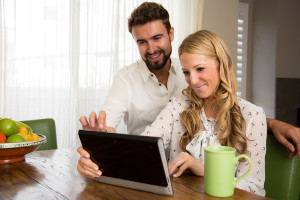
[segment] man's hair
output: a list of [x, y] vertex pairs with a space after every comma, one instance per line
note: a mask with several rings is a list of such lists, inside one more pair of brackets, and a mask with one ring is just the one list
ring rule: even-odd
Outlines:
[[167, 30], [168, 34], [172, 26], [171, 25], [169, 19], [169, 15], [167, 10], [160, 4], [159, 4], [152, 2], [145, 2], [142, 4], [134, 10], [128, 20], [128, 28], [130, 33], [132, 33], [132, 28], [137, 25], [143, 25], [150, 22], [157, 20], [162, 20], [162, 22], [165, 26]]

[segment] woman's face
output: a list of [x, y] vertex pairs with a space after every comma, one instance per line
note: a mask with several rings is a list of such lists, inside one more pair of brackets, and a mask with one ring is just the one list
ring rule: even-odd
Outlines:
[[219, 64], [215, 58], [210, 57], [202, 55], [186, 53], [184, 53], [180, 56], [180, 60], [182, 65], [182, 70], [184, 74], [186, 82], [187, 82], [199, 97], [204, 99], [209, 100], [217, 89], [219, 85], [220, 81], [219, 70]]

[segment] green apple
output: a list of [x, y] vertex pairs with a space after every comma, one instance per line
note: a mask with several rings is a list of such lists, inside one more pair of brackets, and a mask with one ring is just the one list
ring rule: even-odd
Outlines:
[[13, 120], [6, 118], [0, 120], [0, 132], [1, 132], [8, 137], [17, 133], [19, 129], [19, 127], [18, 123]]
[[24, 136], [20, 134], [16, 134], [9, 136], [6, 141], [6, 143], [13, 143], [22, 142], [26, 142], [26, 140]]

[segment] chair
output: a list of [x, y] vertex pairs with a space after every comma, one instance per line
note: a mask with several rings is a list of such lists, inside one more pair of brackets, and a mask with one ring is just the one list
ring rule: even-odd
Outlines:
[[266, 176], [265, 183], [266, 197], [278, 200], [299, 200], [300, 190], [300, 160], [297, 155], [292, 158], [288, 158], [288, 153], [286, 149], [282, 144], [277, 141], [272, 132], [268, 132], [267, 137], [267, 148], [265, 162], [265, 170]]
[[39, 134], [45, 135], [47, 139], [47, 141], [46, 143], [41, 145], [37, 150], [37, 151], [44, 150], [57, 149], [56, 130], [55, 125], [55, 121], [52, 119], [50, 118], [46, 118], [48, 119], [38, 119], [34, 120], [22, 121], [21, 122], [28, 125], [33, 131], [34, 133]]

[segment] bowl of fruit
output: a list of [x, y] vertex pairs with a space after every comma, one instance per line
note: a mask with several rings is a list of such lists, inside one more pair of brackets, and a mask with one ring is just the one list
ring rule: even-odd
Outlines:
[[45, 136], [40, 134], [35, 134], [29, 126], [21, 122], [6, 118], [2, 118], [4, 119], [0, 119], [0, 164], [3, 164], [17, 162], [25, 160], [25, 155], [34, 151], [38, 149], [40, 145], [46, 143], [47, 141]]

